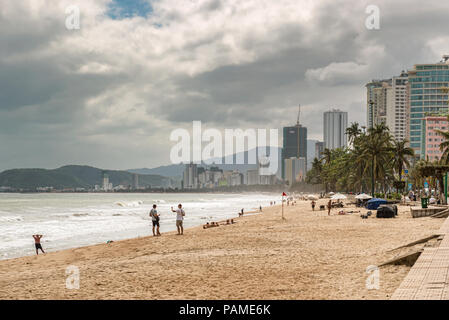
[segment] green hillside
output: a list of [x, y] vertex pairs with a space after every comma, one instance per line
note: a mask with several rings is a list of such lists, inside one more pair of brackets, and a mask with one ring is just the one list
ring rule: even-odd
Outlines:
[[[0, 173], [0, 186], [9, 187], [17, 189], [34, 189], [38, 187], [53, 187], [57, 189], [70, 188], [92, 188], [96, 185], [102, 185], [103, 172], [108, 174], [109, 180], [114, 186], [121, 185], [132, 185], [133, 181], [133, 174], [127, 171], [105, 170], [87, 166], [68, 165], [57, 169], [48, 170], [46, 169], [18, 169], [8, 170]], [[161, 186], [165, 177], [158, 175], [143, 175], [139, 174], [139, 186]]]

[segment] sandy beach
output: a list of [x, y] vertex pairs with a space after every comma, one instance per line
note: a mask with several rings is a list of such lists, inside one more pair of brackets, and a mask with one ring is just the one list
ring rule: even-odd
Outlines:
[[[332, 215], [328, 216], [326, 211], [311, 211], [310, 202], [298, 201], [296, 206], [285, 207], [285, 220], [281, 220], [281, 210], [279, 206], [267, 208], [261, 214], [235, 219], [238, 223], [205, 230], [199, 227], [186, 230], [183, 237], [170, 232], [158, 237], [147, 237], [67, 250], [36, 256], [0, 261], [0, 299], [388, 299], [399, 285], [410, 268], [406, 266], [386, 266], [380, 268], [380, 290], [368, 290], [365, 285], [367, 266], [378, 265], [404, 252], [404, 250], [388, 251], [397, 247], [433, 234], [439, 229], [444, 220], [428, 218], [413, 219], [407, 206], [399, 206], [399, 216], [394, 219], [361, 219], [358, 213], [350, 215], [337, 215], [338, 209], [332, 209]], [[80, 269], [80, 290], [66, 290], [66, 268], [72, 264]], [[317, 206], [327, 203], [324, 199], [318, 201]], [[368, 210], [351, 207], [345, 210]]]

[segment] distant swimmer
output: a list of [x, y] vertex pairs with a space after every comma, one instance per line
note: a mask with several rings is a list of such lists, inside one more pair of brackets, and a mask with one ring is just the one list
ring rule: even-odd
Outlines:
[[36, 234], [37, 235], [33, 235], [34, 241], [35, 239], [35, 245], [36, 253], [38, 256], [38, 252], [39, 248], [45, 255], [45, 251], [44, 251], [40, 242], [40, 241], [43, 236], [44, 235], [40, 235]]
[[182, 204], [179, 204], [177, 210], [174, 210], [172, 206], [171, 208], [172, 212], [176, 213], [177, 214], [176, 219], [176, 226], [178, 231], [178, 235], [183, 235], [183, 220], [185, 215], [185, 211], [182, 208]]
[[[160, 220], [160, 216], [157, 212], [157, 208], [156, 204], [153, 204], [153, 207], [150, 212], [149, 215], [152, 219], [152, 228], [153, 236], [160, 236], [160, 226], [159, 222]], [[156, 231], [155, 233], [155, 229], [156, 227]]]

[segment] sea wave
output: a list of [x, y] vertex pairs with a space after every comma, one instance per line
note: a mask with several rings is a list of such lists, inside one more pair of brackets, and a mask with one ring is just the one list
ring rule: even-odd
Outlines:
[[142, 205], [143, 203], [143, 201], [142, 201], [138, 200], [140, 201], [124, 202], [116, 202], [115, 205], [122, 207], [137, 207]]
[[19, 216], [7, 216], [5, 217], [0, 217], [0, 222], [19, 222], [24, 220], [23, 217]]

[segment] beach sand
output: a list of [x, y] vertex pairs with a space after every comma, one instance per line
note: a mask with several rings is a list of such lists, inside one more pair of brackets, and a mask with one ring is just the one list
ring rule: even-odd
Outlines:
[[[380, 290], [367, 290], [365, 283], [367, 277], [366, 268], [371, 265], [378, 265], [405, 251], [387, 251], [435, 233], [443, 223], [442, 219], [422, 218], [412, 219], [409, 207], [401, 206], [397, 219], [361, 219], [358, 214], [339, 216], [336, 208], [329, 217], [326, 211], [311, 211], [310, 202], [298, 201], [296, 206], [285, 207], [285, 220], [281, 220], [281, 210], [279, 206], [267, 208], [260, 214], [236, 219], [237, 223], [204, 230], [200, 227], [185, 230], [185, 235], [179, 236], [172, 233], [164, 234], [160, 237], [147, 237], [60, 251], [43, 255], [0, 261], [0, 299], [388, 299], [404, 278], [409, 270], [407, 266], [388, 266], [380, 268]], [[66, 268], [72, 264], [80, 269], [80, 290], [66, 290]], [[327, 200], [319, 200], [317, 206], [325, 204]], [[345, 210], [361, 210], [353, 207]]]

